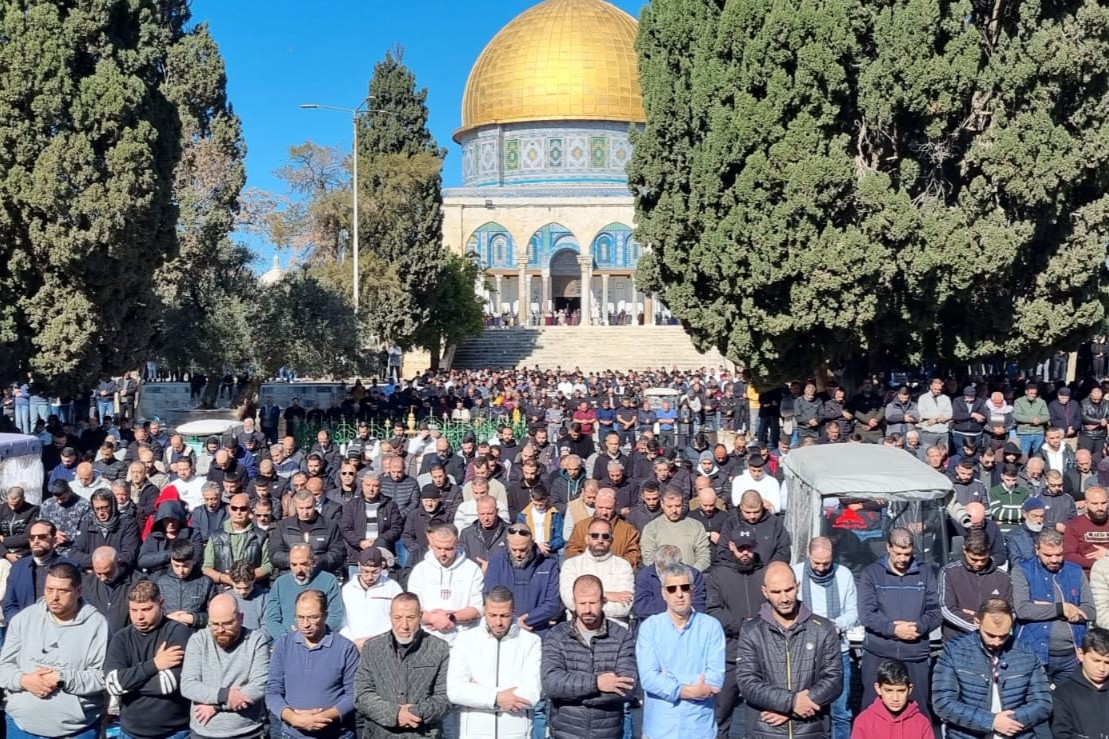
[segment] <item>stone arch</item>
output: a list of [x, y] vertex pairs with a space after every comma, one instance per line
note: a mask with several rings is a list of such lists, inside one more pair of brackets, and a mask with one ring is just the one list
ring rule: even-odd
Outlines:
[[557, 253], [564, 250], [569, 250], [577, 254], [582, 253], [582, 248], [573, 231], [559, 223], [548, 223], [535, 230], [528, 242], [528, 267], [533, 268], [549, 269], [551, 258]]
[[593, 238], [591, 248], [595, 263], [599, 269], [635, 269], [641, 251], [635, 241], [633, 228], [617, 221], [606, 225], [599, 229]]
[[497, 222], [490, 221], [483, 224], [474, 230], [467, 241], [464, 250], [465, 255], [476, 254], [480, 265], [486, 269], [512, 269], [516, 268], [515, 259], [515, 241], [510, 231]]

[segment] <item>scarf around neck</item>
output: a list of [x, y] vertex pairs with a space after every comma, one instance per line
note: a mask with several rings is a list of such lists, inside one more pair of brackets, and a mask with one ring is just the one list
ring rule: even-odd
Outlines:
[[806, 561], [802, 574], [802, 598], [811, 610], [813, 604], [811, 594], [813, 585], [822, 588], [824, 592], [827, 618], [834, 620], [842, 614], [842, 606], [835, 580], [838, 565], [833, 564], [827, 574], [821, 576], [812, 571], [810, 564]]

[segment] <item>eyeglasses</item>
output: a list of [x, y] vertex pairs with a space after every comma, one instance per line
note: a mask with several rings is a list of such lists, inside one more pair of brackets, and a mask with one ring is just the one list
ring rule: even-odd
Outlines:
[[610, 541], [612, 538], [612, 534], [607, 532], [590, 532], [589, 535], [591, 539], [597, 540]]
[[345, 476], [343, 477], [349, 476], [353, 476], [357, 473], [353, 472], [339, 472], [340, 476]]
[[528, 528], [521, 526], [510, 526], [506, 528], [508, 533], [516, 535], [531, 536], [531, 532]]
[[240, 506], [230, 505], [228, 510], [235, 512], [244, 512], [250, 510], [249, 506]]
[[666, 592], [670, 594], [676, 594], [679, 590], [683, 593], [688, 593], [692, 590], [692, 585], [688, 583], [677, 585], [666, 585], [665, 588]]
[[52, 535], [48, 534], [36, 534], [32, 533], [27, 537], [31, 540], [48, 540], [52, 538]]
[[92, 506], [92, 510], [98, 512], [107, 512], [111, 510], [111, 505], [95, 505], [97, 506]]

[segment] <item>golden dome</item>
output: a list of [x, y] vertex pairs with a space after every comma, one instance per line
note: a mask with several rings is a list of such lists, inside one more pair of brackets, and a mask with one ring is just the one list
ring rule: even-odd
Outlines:
[[462, 132], [484, 125], [526, 121], [587, 120], [630, 122], [645, 122], [634, 46], [637, 24], [630, 15], [603, 0], [545, 0], [513, 19], [487, 45], [473, 67], [466, 86], [462, 106], [462, 126], [455, 134], [456, 141]]

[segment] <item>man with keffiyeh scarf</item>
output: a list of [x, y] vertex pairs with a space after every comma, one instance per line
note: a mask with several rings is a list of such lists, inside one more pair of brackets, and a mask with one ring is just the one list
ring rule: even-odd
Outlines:
[[815, 537], [810, 541], [806, 561], [792, 566], [798, 582], [800, 598], [813, 613], [826, 618], [835, 624], [841, 638], [841, 655], [843, 666], [843, 690], [831, 707], [832, 739], [850, 739], [852, 716], [848, 703], [852, 673], [852, 664], [846, 631], [858, 623], [857, 593], [853, 575], [848, 569], [834, 562], [833, 544], [827, 537]]

